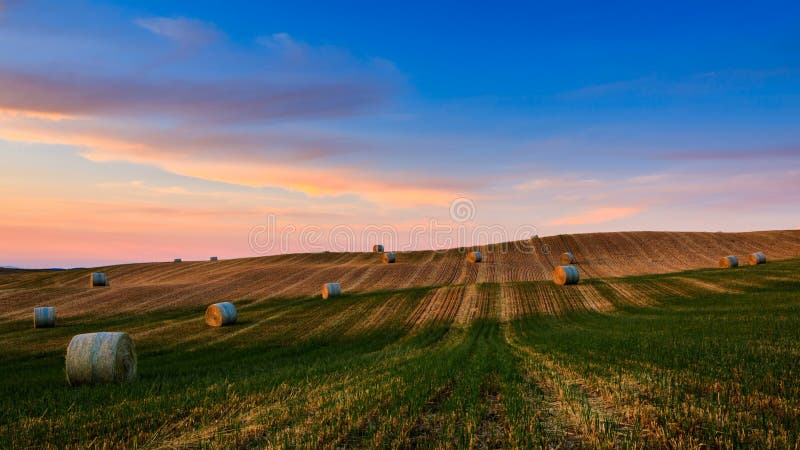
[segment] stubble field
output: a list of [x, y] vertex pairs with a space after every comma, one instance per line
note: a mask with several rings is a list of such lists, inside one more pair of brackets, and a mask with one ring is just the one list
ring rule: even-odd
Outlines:
[[[413, 448], [628, 447], [797, 447], [800, 436], [800, 231], [745, 233], [615, 233], [550, 237], [533, 243], [535, 251], [484, 246], [485, 263], [467, 264], [461, 251], [399, 253], [396, 265], [382, 265], [374, 254], [312, 254], [211, 262], [136, 264], [104, 268], [112, 287], [88, 289], [88, 270], [57, 272], [3, 271], [0, 280], [0, 447], [175, 447], [310, 448], [385, 447]], [[64, 377], [64, 351], [72, 335], [95, 331], [126, 331], [136, 341], [140, 376], [130, 384], [69, 387]], [[574, 251], [583, 280], [576, 286], [557, 286], [548, 280], [559, 252]], [[222, 328], [208, 328], [201, 317], [207, 304], [232, 300], [240, 311], [237, 325]], [[767, 252], [769, 264], [735, 269], [710, 269], [722, 255]], [[58, 328], [34, 330], [31, 321], [33, 306], [56, 306]], [[347, 295], [323, 301], [316, 292], [326, 281], [340, 282]]]

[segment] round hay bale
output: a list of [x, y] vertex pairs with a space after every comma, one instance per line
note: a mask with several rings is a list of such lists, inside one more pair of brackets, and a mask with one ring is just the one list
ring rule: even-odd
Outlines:
[[214, 262], [218, 261], [218, 257], [214, 256], [212, 256], [211, 258], [210, 256], [210, 261], [213, 262]]
[[553, 274], [553, 278], [555, 283], [559, 285], [567, 285], [578, 284], [579, 280], [579, 272], [577, 268], [573, 266], [569, 265], [563, 265], [555, 268]]
[[34, 310], [34, 328], [48, 328], [55, 327], [56, 317], [55, 311], [55, 307], [35, 307]]
[[105, 287], [110, 286], [107, 276], [103, 273], [92, 273], [90, 276], [90, 287]]
[[327, 299], [331, 297], [335, 297], [340, 296], [342, 292], [339, 283], [327, 283], [322, 286], [322, 298]]
[[721, 258], [719, 261], [719, 267], [722, 268], [734, 268], [738, 267], [739, 263], [738, 262], [738, 258], [735, 256], [732, 255]]
[[560, 261], [561, 265], [571, 265], [576, 263], [576, 260], [574, 256], [571, 252], [563, 252], [560, 257]]
[[373, 246], [373, 252], [376, 253], [383, 253], [384, 251], [384, 246], [380, 244], [377, 244]]
[[70, 385], [109, 383], [119, 383], [131, 381], [135, 378], [137, 369], [137, 360], [133, 342], [127, 333], [117, 332], [99, 332], [93, 333], [76, 335], [71, 340], [67, 349], [66, 360], [66, 368], [67, 380]]
[[209, 326], [218, 327], [234, 324], [238, 318], [238, 314], [234, 305], [230, 302], [223, 302], [210, 305], [206, 310], [205, 315], [205, 321]]
[[482, 253], [479, 251], [473, 251], [468, 254], [467, 258], [469, 262], [474, 263], [478, 263], [482, 261]]
[[395, 263], [395, 254], [392, 252], [386, 252], [388, 253], [383, 253], [381, 257], [382, 261], [384, 264], [388, 264]]
[[174, 259], [175, 264], [176, 263], [178, 263], [182, 262], [182, 259], [181, 258], [178, 258]]
[[752, 265], [765, 264], [766, 262], [766, 257], [764, 253], [762, 252], [756, 252], [749, 255], [749, 264]]

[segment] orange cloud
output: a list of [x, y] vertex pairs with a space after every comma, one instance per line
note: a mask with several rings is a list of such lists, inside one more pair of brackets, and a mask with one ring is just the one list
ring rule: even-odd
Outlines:
[[559, 225], [577, 225], [603, 223], [632, 216], [642, 211], [642, 208], [636, 207], [607, 207], [590, 210], [578, 215], [559, 218], [551, 221], [546, 224], [554, 226]]
[[85, 130], [66, 124], [62, 127], [17, 117], [16, 120], [0, 120], [0, 138], [15, 141], [67, 145], [85, 149], [82, 156], [94, 162], [125, 161], [156, 166], [176, 174], [251, 187], [274, 187], [318, 197], [352, 194], [370, 202], [386, 204], [390, 208], [404, 208], [422, 205], [446, 205], [453, 200], [455, 193], [468, 191], [467, 182], [458, 179], [399, 172], [378, 172], [368, 167], [327, 165], [323, 166], [307, 161], [293, 161], [277, 156], [249, 151], [214, 151], [203, 147], [204, 142], [184, 143], [176, 149], [168, 147], [160, 138], [148, 143], [148, 136], [117, 136], [113, 133]]

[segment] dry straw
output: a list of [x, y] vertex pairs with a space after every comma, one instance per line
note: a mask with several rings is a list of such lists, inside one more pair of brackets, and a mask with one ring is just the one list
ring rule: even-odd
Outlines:
[[373, 246], [373, 252], [376, 253], [383, 253], [384, 251], [384, 246], [380, 244], [377, 244]]
[[92, 273], [90, 276], [90, 287], [105, 287], [110, 286], [107, 276], [103, 273]]
[[469, 262], [474, 263], [478, 263], [482, 261], [482, 253], [479, 251], [473, 251], [468, 254], [467, 258]]
[[749, 255], [749, 264], [752, 265], [765, 264], [766, 262], [766, 257], [764, 253], [762, 252], [756, 252]]
[[81, 334], [73, 337], [68, 346], [66, 357], [66, 368], [67, 380], [70, 385], [128, 382], [135, 378], [137, 369], [137, 360], [133, 343], [127, 333], [117, 332], [99, 332], [97, 333]]
[[35, 307], [34, 310], [34, 328], [50, 328], [55, 326], [56, 318], [55, 307]]
[[327, 283], [322, 286], [322, 298], [327, 299], [331, 297], [335, 297], [340, 296], [342, 292], [339, 283]]
[[577, 268], [573, 266], [569, 265], [562, 265], [564, 266], [559, 266], [554, 269], [553, 276], [554, 282], [559, 285], [568, 285], [577, 284], [579, 281], [579, 272]]
[[560, 261], [561, 265], [571, 265], [576, 263], [576, 260], [574, 256], [571, 252], [563, 252], [560, 257]]
[[238, 314], [236, 308], [231, 302], [223, 302], [211, 305], [206, 309], [205, 316], [205, 321], [209, 326], [218, 327], [234, 324], [238, 318]]
[[392, 252], [386, 252], [388, 253], [383, 253], [381, 257], [382, 261], [384, 264], [388, 264], [395, 263], [395, 254]]
[[719, 261], [719, 267], [722, 268], [734, 268], [738, 267], [739, 264], [738, 259], [736, 256], [731, 255], [721, 258]]

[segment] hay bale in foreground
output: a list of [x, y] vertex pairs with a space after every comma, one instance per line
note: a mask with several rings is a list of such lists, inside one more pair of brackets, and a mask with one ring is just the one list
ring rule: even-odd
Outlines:
[[109, 383], [119, 383], [131, 381], [135, 378], [137, 369], [137, 360], [133, 342], [127, 333], [117, 332], [99, 332], [93, 333], [76, 335], [71, 340], [67, 349], [66, 360], [66, 368], [67, 380], [70, 385]]
[[209, 326], [218, 327], [234, 324], [238, 318], [238, 313], [234, 305], [230, 302], [223, 302], [219, 303], [213, 304], [206, 309], [205, 316], [205, 321]]
[[569, 265], [562, 265], [564, 266], [559, 266], [554, 269], [553, 276], [554, 282], [559, 285], [567, 285], [578, 284], [579, 280], [579, 272], [577, 268], [573, 266]]
[[380, 244], [377, 244], [373, 246], [373, 252], [376, 253], [383, 253], [384, 251], [384, 246]]
[[737, 256], [730, 255], [725, 257], [724, 257], [719, 260], [719, 267], [722, 268], [734, 268], [738, 267], [739, 264]]
[[766, 257], [764, 253], [762, 252], [756, 252], [749, 255], [749, 264], [752, 265], [765, 264], [766, 262]]
[[55, 307], [35, 307], [34, 310], [34, 328], [50, 328], [55, 327], [56, 317], [55, 311]]
[[335, 297], [340, 296], [342, 292], [339, 283], [327, 283], [322, 286], [322, 298], [327, 299], [331, 297]]
[[90, 276], [90, 287], [106, 287], [110, 286], [107, 276], [103, 273], [92, 273]]
[[395, 254], [392, 252], [386, 252], [388, 253], [383, 253], [381, 257], [383, 263], [388, 264], [395, 263]]
[[474, 263], [478, 263], [482, 261], [482, 253], [479, 251], [473, 251], [468, 254], [467, 259], [469, 262]]
[[214, 256], [212, 256], [211, 258], [210, 256], [210, 261], [213, 262], [214, 262], [218, 261], [218, 257]]
[[178, 263], [182, 262], [182, 259], [181, 258], [178, 258], [174, 259], [175, 264], [176, 263]]
[[571, 265], [576, 263], [576, 260], [574, 256], [571, 252], [563, 252], [560, 257], [560, 261], [561, 265]]

